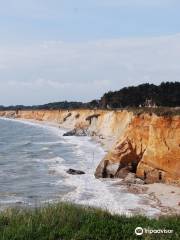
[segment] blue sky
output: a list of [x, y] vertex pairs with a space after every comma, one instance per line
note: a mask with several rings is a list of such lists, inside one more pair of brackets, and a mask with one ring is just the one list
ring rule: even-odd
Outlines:
[[142, 36], [156, 36], [180, 32], [180, 16], [179, 18], [180, 2], [177, 0], [124, 0], [56, 0], [33, 0], [29, 1], [17, 0], [8, 0], [4, 1], [1, 1], [0, 20], [0, 27], [1, 41], [8, 42], [17, 41], [28, 42], [26, 41], [57, 40], [73, 41], [92, 40], [102, 38], [112, 38]]
[[105, 91], [119, 89], [125, 86], [147, 82], [159, 83], [163, 81], [179, 81], [180, 72], [179, 68], [180, 60], [180, 0], [174, 0], [73, 0], [26, 0], [8, 0], [0, 1], [0, 84], [0, 104], [36, 104], [62, 100], [78, 100], [87, 101], [91, 99], [100, 97]]

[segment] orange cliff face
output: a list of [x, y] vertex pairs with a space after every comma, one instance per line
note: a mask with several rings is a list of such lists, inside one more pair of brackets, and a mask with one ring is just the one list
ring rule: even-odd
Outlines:
[[147, 147], [142, 159], [138, 165], [137, 170], [137, 176], [142, 177], [146, 175], [150, 182], [154, 182], [161, 181], [170, 182], [174, 180], [174, 182], [180, 182], [180, 117], [167, 118], [159, 117], [153, 117], [149, 129], [149, 135]]
[[48, 110], [5, 112], [0, 112], [0, 116], [28, 119], [57, 123], [61, 127], [71, 129], [85, 129], [89, 135], [98, 137], [104, 145], [105, 141], [109, 151], [97, 167], [95, 174], [96, 177], [124, 177], [129, 171], [136, 173], [136, 176], [140, 178], [145, 179], [147, 183], [154, 182], [171, 182], [180, 183], [180, 116], [166, 117], [159, 117], [155, 115], [143, 114], [136, 116], [132, 112], [124, 111], [92, 110], [84, 109], [79, 109], [75, 110]]
[[169, 182], [180, 183], [180, 116], [170, 117], [159, 117], [155, 115], [151, 115], [144, 114], [139, 116], [135, 116], [125, 131], [115, 143], [111, 151], [106, 155], [97, 168], [95, 174], [96, 177], [122, 177], [130, 171], [136, 173], [136, 176], [143, 179], [148, 183], [157, 182]]

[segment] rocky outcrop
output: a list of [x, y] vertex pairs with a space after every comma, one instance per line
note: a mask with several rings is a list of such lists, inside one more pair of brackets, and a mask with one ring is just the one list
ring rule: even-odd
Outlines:
[[74, 129], [67, 132], [62, 135], [65, 136], [87, 136], [88, 135], [87, 130], [82, 128], [83, 129], [79, 128], [74, 128]]
[[179, 173], [180, 165], [180, 116], [172, 117], [160, 117], [143, 114], [143, 115], [134, 117], [124, 133], [115, 144], [113, 147], [100, 163], [96, 170], [95, 175], [97, 177], [124, 177], [124, 174], [127, 175], [128, 171], [136, 174], [136, 176], [142, 179], [147, 183], [158, 182], [171, 182], [180, 183], [180, 171]]
[[134, 173], [128, 173], [126, 177], [125, 177], [121, 183], [122, 184], [126, 184], [124, 185], [129, 184], [136, 184], [143, 185], [145, 182], [141, 179], [136, 177]]
[[16, 118], [16, 112], [15, 111], [11, 111], [3, 112], [5, 111], [0, 111], [0, 117], [13, 118], [11, 119]]
[[95, 177], [118, 177], [125, 178], [130, 172], [135, 174], [139, 178], [143, 179], [146, 183], [157, 182], [171, 182], [180, 183], [180, 177], [180, 116], [161, 116], [159, 117], [154, 114], [143, 114], [136, 115], [132, 112], [128, 111], [97, 110], [80, 109], [76, 110], [50, 110], [7, 112], [0, 112], [0, 116], [12, 116], [17, 118], [28, 119], [57, 123], [61, 127], [69, 129], [66, 135], [72, 135], [81, 136], [87, 134], [96, 138], [103, 144], [108, 152], [104, 158], [99, 164], [95, 172]]
[[67, 172], [68, 174], [75, 175], [81, 175], [85, 174], [85, 172], [80, 170], [70, 169], [68, 169]]

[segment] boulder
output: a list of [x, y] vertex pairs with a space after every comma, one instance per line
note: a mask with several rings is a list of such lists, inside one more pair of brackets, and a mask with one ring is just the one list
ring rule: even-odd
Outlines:
[[126, 183], [137, 184], [144, 184], [144, 181], [142, 179], [136, 178], [136, 177], [134, 173], [128, 173], [126, 177], [125, 176], [124, 180]]
[[81, 175], [86, 173], [80, 170], [70, 169], [68, 169], [67, 172], [68, 174], [75, 175]]
[[130, 172], [128, 168], [127, 167], [123, 167], [125, 168], [122, 168], [118, 171], [117, 172], [115, 176], [117, 178], [125, 178], [129, 173]]
[[135, 184], [140, 184], [141, 185], [145, 184], [144, 180], [140, 179], [141, 178], [136, 178], [135, 180]]
[[74, 128], [73, 130], [67, 132], [62, 135], [64, 136], [74, 136], [76, 132]]
[[84, 129], [78, 128], [77, 130], [76, 128], [63, 134], [63, 136], [87, 136], [87, 131]]

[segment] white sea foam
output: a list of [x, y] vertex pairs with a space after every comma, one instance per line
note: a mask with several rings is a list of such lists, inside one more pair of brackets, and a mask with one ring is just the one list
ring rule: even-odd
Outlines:
[[36, 159], [37, 162], [46, 162], [50, 164], [54, 164], [55, 166], [59, 166], [59, 164], [62, 164], [65, 160], [63, 158], [59, 157], [53, 157], [55, 158], [46, 159], [42, 158], [40, 159]]
[[62, 141], [53, 141], [51, 142], [38, 142], [32, 143], [35, 145], [54, 145], [62, 143]]
[[1, 207], [9, 205], [13, 204], [11, 205], [18, 204], [27, 204], [29, 205], [25, 198], [16, 196], [10, 196], [12, 195], [8, 196], [8, 194], [4, 199], [3, 201], [1, 198], [1, 204], [0, 208]]

